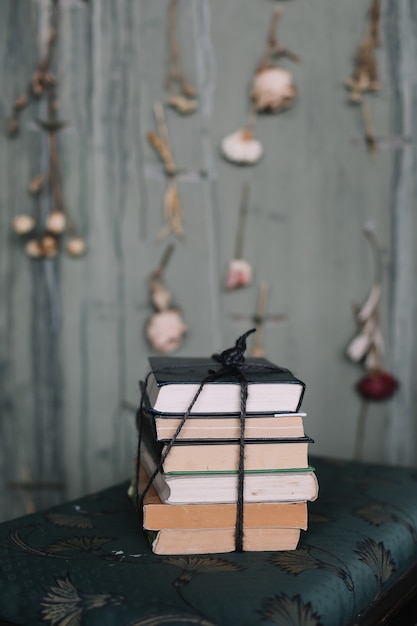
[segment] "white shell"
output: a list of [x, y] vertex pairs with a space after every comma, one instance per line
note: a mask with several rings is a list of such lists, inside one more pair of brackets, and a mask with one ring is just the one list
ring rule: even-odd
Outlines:
[[18, 234], [23, 235], [28, 233], [33, 230], [36, 222], [35, 222], [34, 218], [27, 214], [20, 214], [15, 217], [13, 221], [13, 230]]
[[78, 237], [75, 237], [70, 239], [67, 243], [66, 248], [67, 252], [72, 256], [76, 257], [81, 256], [85, 253], [86, 247], [84, 240]]
[[252, 268], [250, 264], [246, 261], [242, 259], [233, 259], [230, 263], [228, 269], [225, 282], [225, 289], [233, 289], [242, 287], [246, 286], [250, 284], [252, 280]]
[[53, 233], [58, 234], [62, 233], [66, 227], [66, 218], [63, 212], [58, 211], [54, 211], [48, 215], [46, 222], [46, 226], [47, 230]]
[[172, 352], [180, 346], [183, 336], [188, 330], [182, 319], [180, 312], [176, 309], [170, 309], [164, 311], [158, 312], [152, 315], [146, 326], [146, 335], [152, 346], [156, 351], [164, 353]]
[[263, 149], [261, 143], [253, 137], [252, 132], [246, 129], [241, 129], [227, 136], [222, 140], [221, 147], [222, 152], [226, 159], [232, 162], [240, 164], [252, 164], [258, 162], [263, 153]]
[[256, 73], [253, 81], [252, 92], [255, 107], [257, 111], [265, 111], [278, 112], [289, 108], [295, 99], [296, 91], [291, 73], [284, 69], [279, 67], [270, 67], [272, 68], [263, 69]]

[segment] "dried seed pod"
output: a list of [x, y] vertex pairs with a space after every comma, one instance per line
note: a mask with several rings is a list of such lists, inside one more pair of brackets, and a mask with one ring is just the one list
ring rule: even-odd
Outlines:
[[26, 254], [30, 257], [33, 258], [40, 258], [44, 257], [44, 252], [43, 247], [40, 241], [36, 239], [33, 239], [28, 241], [25, 247]]
[[83, 255], [86, 250], [86, 245], [83, 239], [79, 237], [73, 237], [67, 242], [66, 249], [69, 254], [74, 257], [78, 257]]
[[46, 235], [41, 239], [40, 243], [42, 247], [44, 255], [49, 258], [56, 256], [58, 249], [58, 243], [54, 236]]
[[261, 112], [271, 112], [276, 113], [288, 109], [293, 103], [297, 93], [291, 73], [283, 68], [276, 66], [263, 68], [258, 70], [254, 77], [251, 96], [253, 100], [256, 111]]
[[24, 235], [32, 231], [35, 226], [35, 221], [33, 217], [27, 214], [20, 214], [15, 217], [13, 221], [13, 229], [16, 233], [20, 235]]
[[38, 194], [42, 188], [45, 178], [44, 174], [39, 174], [32, 179], [29, 184], [29, 192], [34, 195]]
[[225, 158], [231, 162], [243, 165], [253, 164], [259, 161], [263, 153], [263, 149], [261, 143], [254, 138], [252, 131], [245, 128], [237, 131], [227, 136], [222, 140], [221, 147], [222, 152]]
[[171, 352], [177, 349], [180, 345], [184, 336], [188, 329], [183, 320], [179, 309], [169, 309], [167, 310], [158, 312], [153, 314], [147, 323], [145, 331], [146, 335], [154, 350], [163, 353]]
[[252, 267], [246, 260], [242, 259], [233, 259], [230, 263], [228, 269], [226, 277], [225, 286], [226, 289], [234, 289], [247, 286], [252, 282]]
[[7, 129], [7, 133], [10, 138], [16, 137], [19, 131], [19, 127], [17, 119], [15, 117], [11, 117], [8, 122]]
[[174, 108], [179, 112], [186, 115], [192, 113], [197, 110], [198, 106], [198, 102], [197, 100], [180, 95], [172, 95], [167, 99], [167, 103], [170, 107]]
[[60, 234], [64, 232], [66, 227], [66, 218], [63, 212], [59, 211], [52, 211], [48, 216], [46, 222], [46, 229], [50, 232], [56, 234]]
[[13, 108], [17, 111], [19, 111], [26, 107], [29, 101], [27, 94], [23, 94], [15, 100], [13, 104]]

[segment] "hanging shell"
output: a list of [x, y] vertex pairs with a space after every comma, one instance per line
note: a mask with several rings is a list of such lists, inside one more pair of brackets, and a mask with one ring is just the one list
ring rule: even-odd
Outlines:
[[273, 66], [275, 67], [264, 68], [260, 69], [255, 75], [252, 88], [252, 97], [255, 107], [258, 112], [270, 112], [277, 113], [287, 109], [292, 105], [297, 94], [297, 90], [294, 84], [291, 73], [281, 67]]
[[153, 314], [147, 323], [145, 331], [148, 339], [155, 351], [163, 353], [168, 353], [177, 349], [180, 345], [184, 336], [188, 329], [184, 322], [178, 309], [169, 309], [167, 310], [158, 312]]
[[79, 237], [73, 237], [67, 242], [66, 249], [69, 254], [74, 257], [78, 257], [83, 255], [86, 250], [86, 245], [83, 239]]
[[241, 164], [253, 164], [259, 161], [263, 153], [263, 149], [261, 143], [255, 139], [252, 132], [245, 128], [226, 136], [222, 141], [221, 146], [222, 153], [226, 159], [234, 163]]
[[20, 214], [15, 217], [13, 221], [13, 229], [17, 234], [22, 235], [26, 234], [32, 231], [36, 223], [33, 217], [27, 214]]
[[242, 259], [233, 259], [230, 263], [228, 269], [225, 282], [225, 288], [230, 290], [247, 286], [251, 283], [252, 279], [252, 267], [246, 260]]

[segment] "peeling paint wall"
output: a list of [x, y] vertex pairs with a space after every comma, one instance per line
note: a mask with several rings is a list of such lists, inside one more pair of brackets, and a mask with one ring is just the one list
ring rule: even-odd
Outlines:
[[[166, 119], [175, 160], [180, 170], [178, 186], [184, 210], [185, 240], [178, 243], [166, 273], [166, 281], [190, 328], [179, 355], [208, 355], [234, 343], [236, 337], [253, 324], [260, 281], [270, 283], [265, 339], [268, 358], [289, 368], [308, 383], [304, 406], [308, 414], [306, 430], [316, 441], [312, 452], [346, 458], [352, 456], [359, 402], [352, 387], [363, 371], [345, 359], [345, 347], [356, 331], [351, 304], [365, 299], [372, 279], [371, 255], [361, 230], [364, 222], [372, 222], [383, 248], [384, 294], [381, 311], [388, 364], [403, 384], [394, 402], [370, 408], [363, 451], [367, 460], [415, 463], [415, 384], [416, 316], [414, 278], [416, 274], [416, 69], [417, 21], [413, 0], [388, 0], [382, 4], [383, 47], [377, 52], [383, 92], [370, 101], [380, 151], [373, 159], [365, 150], [360, 109], [348, 105], [343, 82], [352, 72], [353, 56], [364, 33], [367, 2], [326, 0], [282, 2], [283, 13], [278, 32], [280, 41], [302, 57], [300, 65], [283, 61], [292, 70], [300, 93], [294, 108], [279, 116], [260, 116], [255, 129], [266, 155], [254, 168], [238, 168], [222, 160], [218, 147], [222, 138], [245, 124], [251, 75], [262, 53], [273, 4], [266, 0], [179, 0], [179, 39], [184, 69], [199, 90], [200, 108], [192, 117], [181, 117], [167, 108]], [[161, 165], [145, 134], [154, 128], [153, 104], [165, 98], [167, 0], [145, 0], [63, 0], [57, 60], [62, 118], [70, 123], [59, 136], [66, 198], [71, 211], [87, 241], [88, 255], [76, 261], [61, 254], [56, 260], [29, 261], [9, 226], [15, 214], [33, 209], [27, 190], [28, 180], [48, 166], [45, 139], [32, 120], [45, 114], [41, 103], [25, 111], [20, 137], [0, 140], [0, 350], [1, 518], [9, 517], [113, 484], [131, 474], [135, 447], [134, 417], [126, 406], [138, 403], [138, 380], [144, 375], [149, 347], [142, 332], [150, 311], [147, 278], [159, 262], [166, 244], [155, 240], [162, 225], [162, 200], [167, 183]], [[0, 116], [4, 128], [14, 99], [24, 90], [46, 40], [49, 0], [3, 0], [0, 9]], [[242, 182], [250, 183], [250, 202], [243, 254], [256, 270], [252, 287], [227, 294], [222, 288], [225, 269], [233, 253]]]

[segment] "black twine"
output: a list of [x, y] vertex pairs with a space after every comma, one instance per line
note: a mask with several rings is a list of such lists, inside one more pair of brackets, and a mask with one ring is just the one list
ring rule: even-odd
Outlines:
[[[142, 522], [143, 508], [143, 501], [157, 475], [162, 472], [164, 462], [177, 439], [195, 404], [205, 385], [220, 378], [225, 375], [234, 375], [240, 383], [240, 423], [237, 504], [235, 532], [235, 550], [240, 553], [243, 549], [244, 505], [244, 493], [245, 429], [246, 407], [248, 395], [248, 381], [244, 372], [253, 369], [258, 369], [282, 371], [286, 369], [272, 365], [253, 363], [248, 364], [245, 362], [246, 338], [257, 330], [254, 328], [249, 330], [237, 339], [234, 347], [225, 350], [219, 354], [213, 354], [211, 358], [222, 366], [218, 371], [209, 370], [207, 375], [203, 379], [182, 418], [174, 434], [166, 446], [157, 466], [150, 477], [142, 493], [139, 492], [140, 455], [142, 436], [142, 415], [147, 384], [152, 371], [148, 373], [141, 388], [141, 396], [136, 418], [138, 433], [138, 441], [136, 463], [136, 507]], [[170, 367], [164, 367], [161, 371], [180, 369], [189, 365], [177, 365]]]

